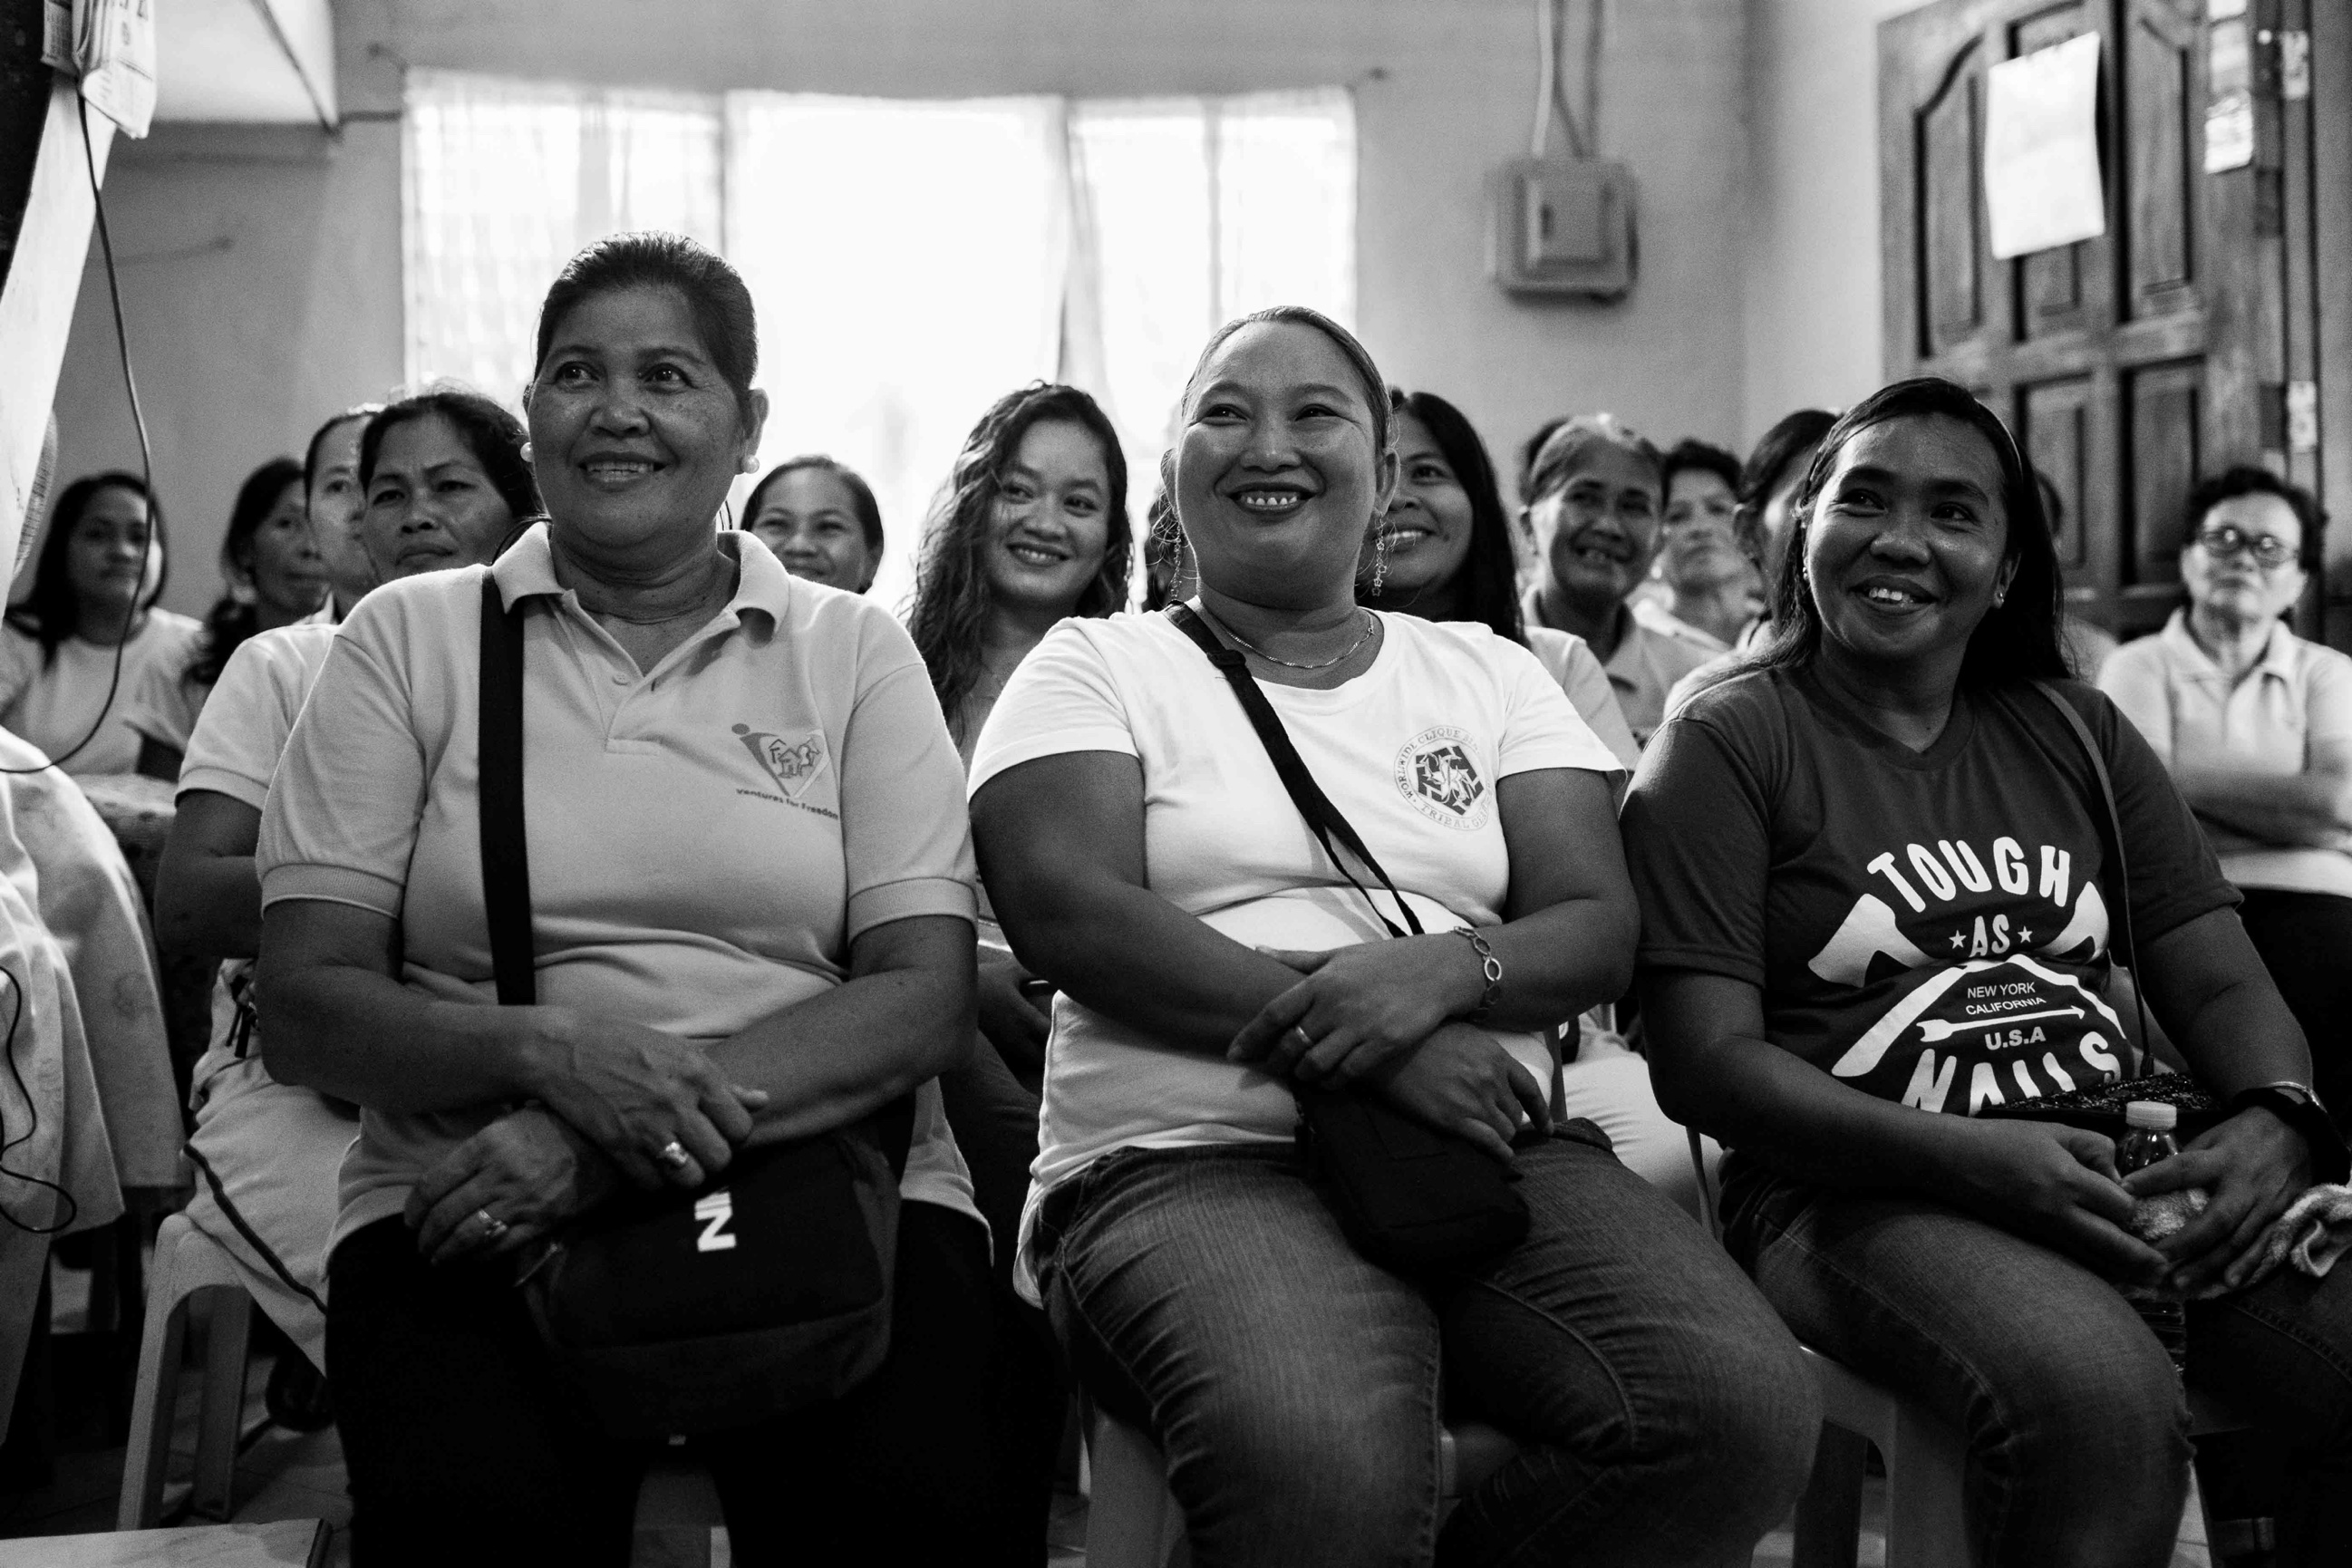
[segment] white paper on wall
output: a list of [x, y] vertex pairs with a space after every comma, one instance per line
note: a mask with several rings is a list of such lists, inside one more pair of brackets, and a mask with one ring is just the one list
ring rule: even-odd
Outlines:
[[2005, 259], [2104, 235], [2106, 228], [2105, 196], [2098, 158], [2096, 115], [2101, 37], [2091, 32], [1991, 67], [1989, 71], [1983, 174], [1992, 251], [1997, 258]]

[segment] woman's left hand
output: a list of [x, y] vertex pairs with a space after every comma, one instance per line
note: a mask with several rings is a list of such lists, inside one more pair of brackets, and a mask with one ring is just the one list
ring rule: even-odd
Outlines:
[[1485, 986], [1480, 960], [1469, 942], [1449, 932], [1349, 945], [1322, 952], [1258, 949], [1303, 973], [1305, 978], [1269, 1002], [1234, 1037], [1227, 1059], [1308, 1082], [1345, 1084], [1421, 1043], [1447, 1020], [1475, 1006]]
[[437, 1264], [502, 1256], [541, 1237], [561, 1221], [592, 1206], [625, 1185], [617, 1167], [580, 1134], [548, 1110], [533, 1105], [501, 1118], [461, 1143], [420, 1179], [406, 1201], [406, 1218], [427, 1261]]
[[2254, 1107], [2240, 1112], [2190, 1142], [2179, 1154], [2126, 1176], [2124, 1186], [2136, 1199], [2195, 1187], [2207, 1189], [2210, 1203], [2201, 1215], [2157, 1246], [2174, 1264], [2168, 1284], [2188, 1295], [2213, 1281], [2260, 1239], [2270, 1224], [2311, 1184], [2313, 1167], [2309, 1148], [2301, 1133], [2265, 1109]]

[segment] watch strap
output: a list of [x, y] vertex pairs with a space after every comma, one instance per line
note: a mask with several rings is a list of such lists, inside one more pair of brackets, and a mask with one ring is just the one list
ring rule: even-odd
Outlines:
[[2315, 1182], [2342, 1184], [2352, 1171], [2352, 1152], [2315, 1092], [2305, 1085], [2291, 1080], [2282, 1080], [2244, 1089], [2231, 1099], [2228, 1109], [2233, 1114], [2256, 1106], [2269, 1110], [2303, 1135], [2313, 1155]]

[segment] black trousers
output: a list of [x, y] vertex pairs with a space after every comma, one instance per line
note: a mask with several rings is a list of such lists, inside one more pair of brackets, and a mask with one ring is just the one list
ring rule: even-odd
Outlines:
[[[388, 1218], [345, 1239], [330, 1260], [329, 1375], [353, 1497], [353, 1562], [360, 1568], [398, 1564], [627, 1563], [638, 1484], [655, 1447], [606, 1439], [556, 1381], [505, 1266], [434, 1267], [422, 1260], [403, 1221]], [[882, 1369], [842, 1399], [752, 1427], [694, 1439], [688, 1450], [710, 1469], [721, 1499], [736, 1563], [827, 1564], [857, 1561], [1037, 1564], [1019, 1485], [1007, 1485], [1000, 1385], [1008, 1373], [982, 1228], [965, 1215], [916, 1202], [900, 1212], [892, 1349]]]
[[2239, 914], [2249, 936], [2289, 1007], [2305, 1032], [2314, 1061], [2315, 1086], [2340, 1129], [2352, 1129], [2352, 898], [2320, 893], [2246, 888]]

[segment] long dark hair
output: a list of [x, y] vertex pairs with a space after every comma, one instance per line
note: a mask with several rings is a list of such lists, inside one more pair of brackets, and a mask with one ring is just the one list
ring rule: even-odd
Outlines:
[[2062, 588], [2055, 552], [2036, 479], [2001, 420], [1961, 385], [1932, 375], [1885, 386], [1841, 416], [1820, 441], [1795, 500], [1793, 521], [1778, 590], [1778, 608], [1770, 640], [1745, 668], [1795, 669], [1811, 666], [1819, 654], [1823, 630], [1820, 612], [1808, 588], [1805, 556], [1811, 513], [1845, 443], [1865, 428], [1897, 418], [1939, 416], [1966, 423], [1985, 439], [2001, 469], [2000, 501], [2006, 523], [2009, 556], [2017, 563], [2005, 599], [1989, 612], [1969, 638], [1959, 676], [1962, 686], [1985, 687], [2033, 679], [2067, 679], [2073, 675], [2061, 644]]
[[1006, 395], [991, 406], [970, 433], [928, 521], [907, 626], [951, 726], [982, 671], [982, 635], [992, 602], [982, 560], [1003, 478], [1030, 428], [1044, 421], [1076, 423], [1094, 437], [1102, 451], [1108, 484], [1105, 509], [1108, 545], [1101, 569], [1082, 592], [1072, 613], [1078, 617], [1105, 617], [1126, 605], [1132, 553], [1132, 531], [1127, 510], [1128, 466], [1115, 429], [1093, 397], [1073, 385], [1037, 383]]
[[[254, 569], [256, 534], [286, 488], [302, 484], [305, 466], [289, 456], [268, 459], [249, 475], [237, 492], [219, 552], [222, 572], [234, 582], [239, 575], [250, 581]], [[231, 592], [219, 596], [207, 615], [203, 637], [184, 675], [184, 679], [205, 688], [215, 684], [236, 647], [260, 630], [259, 607], [250, 595]]]
[[771, 487], [793, 472], [807, 470], [822, 471], [837, 479], [848, 492], [869, 550], [878, 561], [885, 546], [885, 533], [877, 502], [868, 484], [855, 469], [826, 454], [807, 454], [789, 458], [770, 469], [749, 492], [738, 527], [748, 531], [758, 514], [763, 495]]
[[5, 614], [8, 624], [40, 642], [45, 669], [54, 663], [57, 647], [79, 629], [79, 603], [70, 582], [68, 556], [70, 538], [98, 491], [111, 487], [128, 489], [146, 502], [151, 539], [163, 558], [154, 587], [142, 597], [137, 607], [143, 612], [158, 599], [168, 578], [169, 553], [161, 508], [141, 476], [121, 470], [108, 470], [73, 481], [58, 496], [26, 599]]
[[[1484, 623], [1498, 636], [1524, 645], [1526, 638], [1517, 585], [1517, 566], [1510, 525], [1490, 456], [1474, 426], [1454, 405], [1433, 393], [1391, 391], [1393, 413], [1412, 416], [1426, 427], [1469, 500], [1472, 520], [1471, 540], [1455, 578], [1462, 588], [1458, 619]], [[1360, 589], [1359, 601], [1384, 610], [1410, 612], [1412, 595], [1386, 593], [1376, 596]]]
[[443, 417], [455, 427], [509, 511], [517, 532], [543, 511], [534, 473], [523, 452], [529, 437], [520, 422], [504, 407], [481, 394], [456, 384], [443, 384], [396, 400], [374, 413], [362, 437], [358, 471], [363, 493], [371, 486], [384, 439], [391, 429], [431, 416]]

